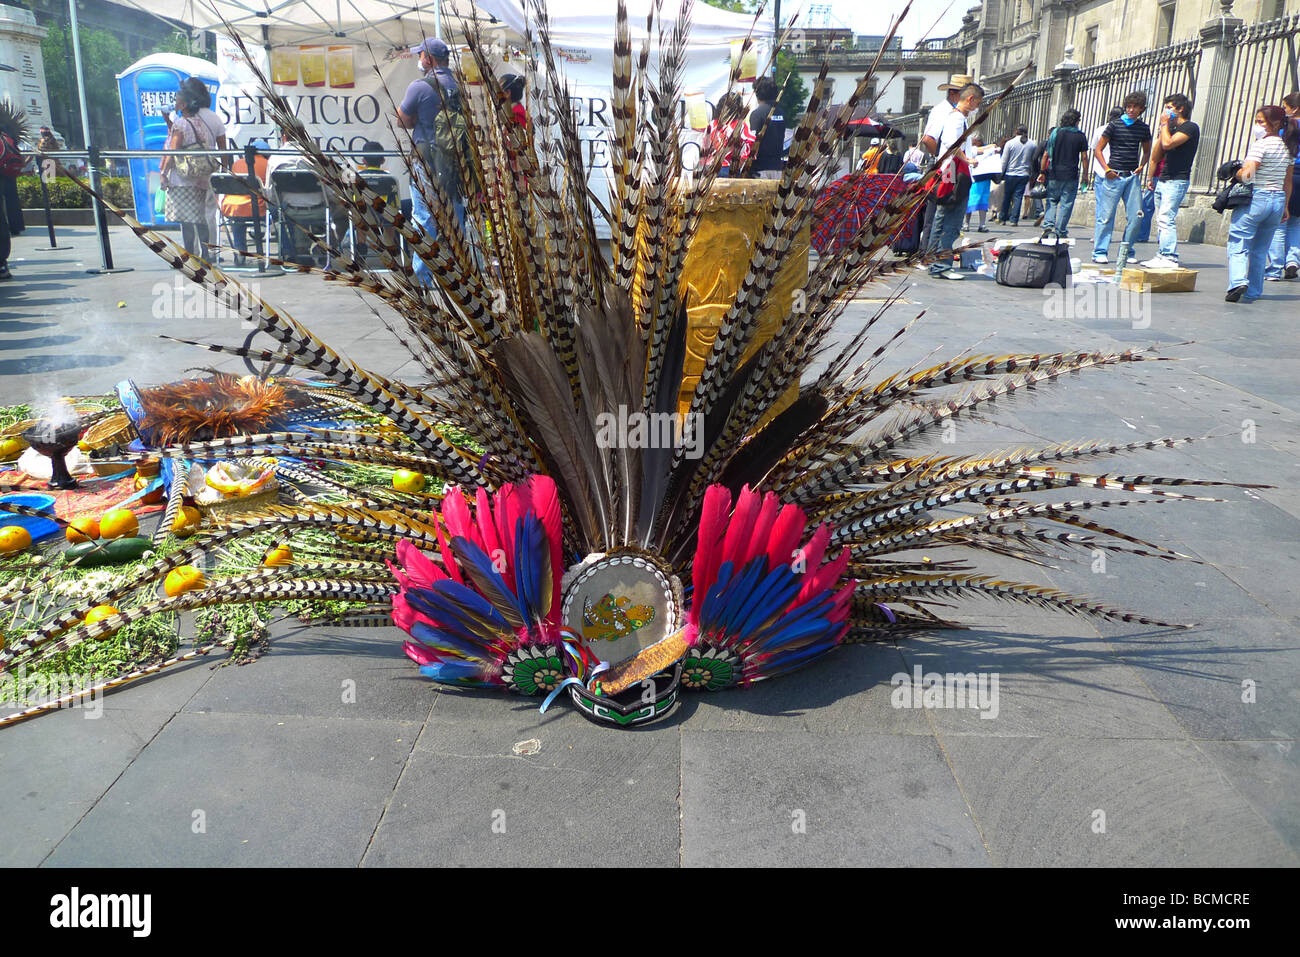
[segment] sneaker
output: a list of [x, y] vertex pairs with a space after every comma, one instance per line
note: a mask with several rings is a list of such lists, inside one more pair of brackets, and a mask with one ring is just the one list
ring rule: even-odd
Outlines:
[[1294, 264], [1290, 264], [1285, 267], [1284, 275], [1286, 279], [1295, 279], [1300, 272], [1300, 265]]
[[1157, 256], [1140, 264], [1143, 268], [1152, 269], [1172, 269], [1179, 268], [1178, 262], [1163, 256]]
[[1138, 260], [1137, 255], [1134, 253], [1130, 252], [1125, 260], [1125, 264], [1137, 264]]
[[964, 280], [964, 276], [960, 272], [955, 269], [949, 269], [939, 274], [940, 277], [949, 280]]
[[1274, 282], [1278, 282], [1283, 281], [1284, 276], [1280, 275], [1266, 275], [1265, 278], [1266, 281]]
[[1239, 301], [1247, 288], [1244, 284], [1228, 290], [1225, 296], [1225, 301], [1235, 303]]
[[5, 281], [9, 281], [13, 279], [13, 277], [7, 265], [0, 265], [0, 282]]
[[977, 227], [977, 232], [981, 233], [985, 233], [989, 232], [987, 225]]
[[1099, 255], [1095, 254], [1092, 258], [1093, 264], [1104, 265], [1108, 264], [1108, 257], [1105, 255]]

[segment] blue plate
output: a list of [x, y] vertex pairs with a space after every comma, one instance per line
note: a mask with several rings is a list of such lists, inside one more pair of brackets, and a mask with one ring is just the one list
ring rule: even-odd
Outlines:
[[[37, 541], [59, 532], [60, 526], [53, 520], [0, 511], [0, 527], [9, 526], [20, 526], [28, 531], [33, 541]], [[55, 500], [53, 496], [39, 493], [16, 493], [0, 496], [0, 509], [9, 502], [41, 510], [52, 515]]]

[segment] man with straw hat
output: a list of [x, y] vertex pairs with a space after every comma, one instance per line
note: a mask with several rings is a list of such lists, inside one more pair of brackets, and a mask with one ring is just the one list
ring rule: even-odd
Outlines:
[[[945, 120], [956, 108], [957, 100], [962, 89], [973, 82], [973, 77], [965, 74], [953, 74], [948, 83], [939, 85], [939, 90], [945, 94], [945, 98], [931, 108], [919, 145], [932, 157], [937, 157]], [[930, 232], [934, 214], [934, 202], [932, 198], [926, 200], [922, 231], [920, 241], [922, 250], [928, 248]]]

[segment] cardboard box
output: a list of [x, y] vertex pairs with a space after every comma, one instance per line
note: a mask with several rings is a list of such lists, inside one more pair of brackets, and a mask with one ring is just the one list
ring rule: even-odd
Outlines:
[[1195, 291], [1197, 271], [1183, 268], [1163, 269], [1147, 269], [1139, 267], [1128, 267], [1123, 270], [1120, 283], [1121, 288], [1137, 291], [1149, 291], [1153, 293], [1188, 292]]

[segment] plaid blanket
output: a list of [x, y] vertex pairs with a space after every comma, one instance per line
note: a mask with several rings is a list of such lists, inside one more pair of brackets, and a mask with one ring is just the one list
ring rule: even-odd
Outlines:
[[903, 183], [901, 175], [853, 172], [836, 180], [823, 190], [814, 207], [812, 222], [811, 244], [821, 254], [833, 253], [853, 239], [866, 219], [881, 209], [890, 198], [910, 190], [912, 185]]

